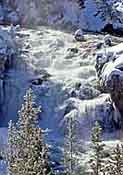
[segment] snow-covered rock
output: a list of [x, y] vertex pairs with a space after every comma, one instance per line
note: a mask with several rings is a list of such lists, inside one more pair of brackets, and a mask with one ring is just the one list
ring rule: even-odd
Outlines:
[[[121, 80], [123, 79], [122, 77], [123, 77], [122, 73], [123, 57], [123, 45], [121, 42], [121, 44], [107, 48], [105, 46], [104, 49], [98, 52], [97, 51], [96, 58], [96, 68], [98, 77], [99, 77], [106, 87], [108, 87], [108, 81], [111, 81], [113, 75], [118, 75]], [[110, 82], [109, 84], [111, 85]]]
[[[110, 93], [112, 101], [114, 102], [114, 106], [116, 107], [122, 117], [123, 112], [122, 108], [123, 102], [123, 94], [122, 96], [123, 88], [123, 48], [123, 44], [122, 43], [108, 48], [106, 46], [100, 51], [97, 53], [96, 58], [96, 66], [97, 76], [99, 80], [101, 86], [104, 92], [106, 92]], [[122, 118], [121, 116], [120, 122], [122, 123]]]
[[78, 29], [75, 33], [74, 36], [77, 41], [84, 41], [84, 35], [82, 29]]

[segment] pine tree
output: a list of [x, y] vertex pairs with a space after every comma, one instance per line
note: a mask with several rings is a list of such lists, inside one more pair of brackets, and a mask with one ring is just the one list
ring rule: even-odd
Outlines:
[[66, 129], [64, 130], [66, 130], [64, 142], [64, 160], [65, 170], [67, 175], [75, 175], [77, 172], [79, 168], [80, 170], [79, 162], [78, 164], [79, 159], [78, 157], [80, 152], [79, 151], [80, 141], [78, 137], [78, 132], [79, 126], [78, 128], [79, 124], [78, 121], [76, 119], [76, 112], [78, 111], [74, 110], [70, 113], [70, 115], [65, 118], [66, 125]]
[[102, 143], [101, 136], [101, 132], [102, 130], [98, 122], [96, 122], [95, 125], [92, 130], [92, 140], [93, 146], [92, 146], [94, 153], [94, 154], [90, 162], [91, 170], [91, 175], [100, 175], [101, 172], [103, 172], [104, 164], [103, 156], [104, 146], [106, 146]]
[[8, 139], [8, 152], [7, 156], [8, 164], [8, 169], [9, 175], [47, 175], [50, 171], [48, 163], [47, 151], [47, 147], [43, 139], [42, 129], [38, 127], [38, 113], [40, 112], [40, 108], [37, 108], [34, 99], [31, 88], [29, 89], [24, 99], [24, 103], [19, 113], [19, 117], [18, 122], [14, 125], [11, 120], [9, 124]]
[[114, 148], [112, 153], [111, 153], [109, 158], [107, 162], [105, 172], [109, 175], [123, 175], [123, 145], [121, 144], [117, 144], [115, 148]]

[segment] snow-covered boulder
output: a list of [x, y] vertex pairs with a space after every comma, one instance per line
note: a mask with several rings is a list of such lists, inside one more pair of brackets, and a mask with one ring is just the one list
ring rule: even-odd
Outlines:
[[106, 35], [104, 38], [104, 45], [107, 46], [111, 46], [112, 44], [112, 39], [110, 35]]
[[74, 36], [77, 41], [84, 41], [84, 35], [82, 30], [80, 29], [79, 29], [75, 32]]

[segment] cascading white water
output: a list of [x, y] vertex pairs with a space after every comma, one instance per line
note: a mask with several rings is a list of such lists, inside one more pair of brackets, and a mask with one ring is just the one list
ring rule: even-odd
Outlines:
[[[7, 72], [8, 77], [5, 81], [5, 101], [3, 105], [3, 117], [1, 125], [6, 125], [8, 121], [16, 116], [17, 111], [21, 105], [22, 99], [26, 89], [31, 85], [30, 80], [40, 75], [41, 70], [45, 69], [51, 76], [48, 81], [44, 81], [41, 85], [34, 85], [32, 86], [36, 94], [38, 103], [43, 107], [43, 111], [41, 115], [43, 121], [41, 121], [44, 128], [48, 128], [52, 130], [57, 134], [61, 120], [62, 120], [65, 114], [65, 109], [69, 100], [73, 98], [76, 108], [82, 108], [78, 106], [82, 104], [84, 99], [90, 99], [99, 95], [99, 91], [92, 87], [92, 84], [95, 79], [95, 75], [96, 75], [94, 66], [95, 60], [93, 55], [93, 43], [91, 43], [92, 37], [95, 41], [97, 36], [92, 36], [88, 39], [87, 43], [85, 42], [82, 49], [81, 44], [75, 42], [72, 35], [66, 33], [44, 28], [46, 27], [42, 27], [36, 30], [28, 30], [24, 33], [31, 35], [25, 39], [25, 43], [27, 40], [30, 46], [28, 54], [19, 58], [23, 61], [18, 60], [16, 63], [16, 67]], [[88, 54], [85, 48], [89, 42], [89, 39], [91, 48], [88, 56], [85, 54]], [[78, 53], [71, 52], [69, 48], [78, 48]], [[80, 109], [79, 116], [83, 114], [84, 109]], [[81, 88], [76, 89], [77, 84], [80, 84]], [[96, 103], [93, 103], [95, 107]], [[74, 92], [76, 94], [73, 96]], [[11, 93], [11, 98], [9, 97]]]
[[[103, 119], [106, 114], [104, 101], [108, 98], [107, 94], [100, 98], [97, 98], [100, 93], [95, 87], [96, 74], [94, 64], [95, 66], [95, 59], [94, 55], [95, 51], [95, 43], [102, 39], [102, 35], [86, 35], [85, 37], [87, 41], [82, 43], [76, 43], [72, 35], [67, 33], [46, 28], [47, 27], [40, 27], [35, 30], [24, 30], [19, 34], [24, 35], [23, 40], [25, 44], [23, 44], [23, 51], [21, 55], [16, 60], [16, 66], [10, 69], [5, 75], [4, 86], [4, 97], [1, 113], [0, 126], [7, 126], [8, 121], [11, 119], [16, 120], [17, 112], [21, 106], [26, 89], [31, 85], [36, 95], [38, 104], [42, 106], [43, 111], [41, 114], [41, 125], [45, 128], [51, 129], [51, 139], [52, 135], [57, 141], [58, 137], [54, 136], [59, 134], [61, 123], [62, 120], [67, 113], [71, 112], [72, 108], [77, 109], [78, 113], [78, 117], [82, 124], [89, 120], [90, 122], [95, 120], [101, 118]], [[50, 74], [49, 78], [38, 85], [32, 85], [31, 80], [36, 79], [42, 75], [46, 70]], [[78, 50], [75, 52], [71, 50], [77, 49]], [[66, 108], [71, 108], [67, 111], [66, 113]], [[104, 110], [101, 115], [100, 110]], [[84, 129], [88, 127], [86, 125], [82, 132], [84, 132]], [[88, 120], [86, 116], [90, 116]]]
[[[44, 129], [48, 129], [48, 134], [47, 141], [51, 144], [54, 151], [58, 148], [63, 144], [64, 130], [65, 123], [63, 119], [70, 116], [74, 113], [80, 124], [80, 131], [81, 139], [88, 140], [90, 139], [90, 134], [93, 123], [97, 120], [104, 122], [108, 125], [108, 121], [106, 117], [108, 114], [108, 105], [105, 101], [109, 98], [109, 94], [103, 94], [99, 97], [100, 93], [95, 86], [96, 75], [95, 66], [95, 44], [102, 40], [103, 36], [101, 35], [96, 35], [86, 34], [85, 36], [86, 42], [80, 43], [75, 41], [73, 35], [64, 32], [58, 31], [45, 27], [39, 27], [35, 30], [24, 29], [24, 30], [19, 32], [19, 34], [24, 36], [23, 39], [24, 43], [23, 48], [20, 55], [16, 60], [16, 64], [6, 72], [5, 76], [4, 103], [2, 104], [2, 108], [0, 122], [1, 126], [5, 127], [10, 119], [14, 120], [17, 119], [17, 112], [20, 108], [23, 101], [23, 97], [27, 89], [31, 86], [36, 96], [36, 101], [42, 108], [42, 112], [40, 116], [40, 124]], [[41, 74], [46, 74], [46, 72], [51, 75], [48, 78], [38, 84], [32, 82], [43, 75]], [[54, 161], [59, 159], [59, 153], [57, 149], [57, 154], [53, 154]], [[1, 131], [0, 135], [3, 135], [3, 132]]]
[[[95, 51], [95, 44], [102, 40], [103, 36], [99, 35], [93, 35], [89, 34], [85, 35], [86, 42], [80, 43], [76, 42], [71, 34], [51, 29], [47, 27], [39, 27], [34, 30], [26, 29], [21, 32], [20, 33], [24, 42], [23, 51], [16, 60], [13, 67], [6, 72], [4, 82], [4, 98], [2, 101], [1, 108], [0, 125], [5, 128], [10, 119], [16, 120], [17, 116], [17, 112], [20, 108], [23, 101], [23, 97], [27, 89], [32, 86], [35, 94], [37, 103], [42, 106], [42, 110], [40, 124], [44, 129], [49, 128], [48, 142], [55, 146], [60, 146], [63, 142], [63, 132], [62, 128], [64, 127], [63, 119], [68, 115], [72, 115], [76, 110], [76, 114], [81, 126], [82, 139], [89, 140], [90, 130], [95, 120], [103, 120], [107, 114], [105, 101], [109, 98], [109, 94], [104, 94], [99, 98], [100, 92], [95, 86], [96, 75], [95, 66], [95, 59], [94, 55]], [[71, 17], [70, 15], [72, 10], [72, 23], [75, 24], [78, 19], [78, 11], [73, 8], [79, 8], [73, 4], [72, 8], [67, 1], [64, 1], [64, 9], [60, 8], [60, 12], [64, 12], [64, 20], [69, 21]], [[23, 13], [28, 13], [24, 20], [30, 21], [35, 19], [30, 15], [35, 10], [34, 3], [32, 3], [32, 11], [27, 9], [30, 7], [27, 4], [34, 1], [16, 1], [20, 10], [24, 9]], [[47, 71], [50, 75], [49, 78], [38, 85], [32, 85], [32, 80], [36, 79], [41, 76], [43, 70]], [[57, 9], [54, 15], [49, 15], [49, 21], [50, 25], [56, 18], [56, 25], [60, 21], [60, 17], [57, 13]], [[39, 21], [40, 16], [37, 12], [33, 16]], [[56, 6], [61, 7], [60, 1]], [[101, 23], [95, 23], [96, 26]], [[37, 0], [36, 2], [40, 4]], [[31, 17], [31, 19], [27, 18]]]

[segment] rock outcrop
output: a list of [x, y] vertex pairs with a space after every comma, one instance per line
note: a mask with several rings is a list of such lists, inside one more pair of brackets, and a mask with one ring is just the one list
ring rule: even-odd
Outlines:
[[119, 45], [108, 48], [105, 48], [105, 52], [99, 52], [96, 57], [96, 66], [97, 74], [100, 84], [100, 85], [102, 88], [103, 92], [109, 93], [111, 95], [111, 99], [115, 106], [119, 111], [121, 116], [121, 120], [122, 120], [123, 112], [122, 108], [123, 108], [123, 71], [123, 55], [122, 44], [119, 44]]

